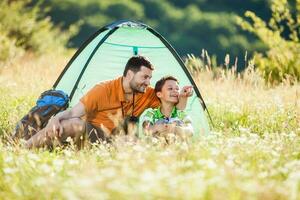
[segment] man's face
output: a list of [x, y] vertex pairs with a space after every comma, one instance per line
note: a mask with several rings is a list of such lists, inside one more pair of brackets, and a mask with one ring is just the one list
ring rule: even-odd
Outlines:
[[160, 92], [157, 92], [157, 96], [162, 100], [160, 101], [164, 101], [172, 103], [178, 103], [179, 99], [179, 86], [177, 82], [173, 80], [167, 80], [164, 84]]
[[150, 80], [152, 77], [152, 70], [144, 66], [141, 66], [140, 71], [136, 72], [133, 76], [129, 84], [130, 84], [131, 89], [135, 92], [140, 93], [144, 93], [146, 88], [150, 85]]

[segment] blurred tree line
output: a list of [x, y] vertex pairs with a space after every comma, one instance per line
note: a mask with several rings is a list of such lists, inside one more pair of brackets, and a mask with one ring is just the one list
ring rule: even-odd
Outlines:
[[[36, 54], [41, 54], [69, 47], [79, 47], [90, 35], [103, 26], [117, 20], [128, 19], [144, 22], [158, 31], [174, 46], [181, 56], [192, 54], [198, 57], [203, 57], [203, 49], [207, 50], [209, 55], [214, 55], [212, 59], [213, 66], [233, 66], [243, 68], [247, 65], [247, 59], [253, 57], [254, 63], [268, 82], [278, 83], [287, 79], [293, 82], [300, 80], [300, 0], [192, 0], [107, 0], [21, 0], [0, 0], [0, 62], [14, 58], [27, 52], [32, 52]], [[231, 58], [238, 57], [238, 64], [235, 65], [236, 59], [229, 59], [229, 55]], [[247, 50], [248, 57], [244, 56]]]
[[78, 27], [70, 25], [67, 31], [63, 31], [52, 23], [51, 18], [47, 16], [45, 11], [43, 11], [41, 2], [37, 2], [33, 3], [32, 0], [24, 0], [20, 1], [16, 0], [0, 0], [0, 63], [6, 62], [21, 56], [26, 52], [31, 52], [37, 55], [48, 53], [52, 51], [61, 52], [65, 50], [65, 46], [69, 41], [70, 38], [78, 32]]
[[[222, 63], [226, 54], [233, 56], [238, 56], [242, 63], [246, 50], [250, 55], [254, 50], [263, 51], [266, 47], [256, 37], [241, 29], [236, 23], [236, 16], [242, 15], [248, 10], [254, 11], [259, 16], [264, 19], [270, 16], [269, 0], [183, 0], [129, 0], [125, 1], [121, 0], [85, 0], [81, 1], [73, 0], [46, 0], [43, 5], [50, 8], [48, 13], [51, 17], [54, 23], [66, 28], [73, 24], [77, 23], [82, 24], [79, 33], [70, 39], [69, 47], [78, 47], [93, 33], [101, 27], [114, 21], [122, 19], [130, 19], [144, 22], [158, 31], [174, 46], [181, 56], [192, 53], [199, 57], [203, 48], [211, 55], [216, 55], [218, 63]], [[244, 67], [244, 64], [239, 65]]]
[[267, 83], [277, 84], [283, 82], [287, 82], [291, 84], [299, 83], [300, 79], [300, 0], [289, 1], [287, 0], [273, 0], [271, 6], [271, 16], [268, 20], [264, 20], [257, 16], [254, 12], [248, 11], [245, 13], [246, 19], [238, 17], [237, 22], [241, 27], [257, 36], [267, 47], [267, 50], [263, 54], [255, 51], [253, 58], [256, 67], [259, 69]]

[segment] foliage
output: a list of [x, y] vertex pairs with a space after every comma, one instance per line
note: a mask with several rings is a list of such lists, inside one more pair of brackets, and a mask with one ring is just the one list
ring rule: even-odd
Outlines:
[[265, 80], [273, 83], [277, 83], [286, 80], [293, 82], [300, 81], [300, 0], [296, 1], [296, 13], [291, 12], [290, 5], [287, 0], [273, 0], [271, 8], [272, 12], [272, 16], [267, 23], [255, 15], [255, 13], [249, 11], [245, 13], [245, 16], [251, 19], [253, 23], [250, 23], [243, 19], [239, 18], [239, 24], [245, 29], [255, 34], [267, 45], [268, 49], [265, 56], [258, 53], [254, 56], [255, 63], [259, 69], [263, 72]]
[[[22, 54], [27, 50], [36, 52], [40, 54], [66, 45], [66, 40], [68, 40], [68, 47], [78, 47], [93, 33], [101, 27], [116, 20], [127, 19], [142, 21], [150, 25], [157, 30], [170, 41], [173, 46], [178, 50], [181, 55], [192, 53], [199, 55], [201, 49], [206, 49], [212, 54], [217, 55], [216, 59], [223, 58], [225, 54], [229, 53], [236, 56], [241, 60], [246, 49], [250, 54], [255, 50], [261, 51], [265, 48], [258, 40], [246, 32], [241, 30], [235, 23], [235, 16], [248, 9], [254, 9], [264, 17], [268, 15], [267, 2], [259, 0], [251, 0], [247, 3], [239, 0], [232, 4], [229, 0], [225, 0], [221, 2], [217, 0], [185, 1], [155, 0], [148, 1], [144, 0], [139, 1], [133, 0], [126, 1], [114, 0], [105, 0], [101, 1], [95, 0], [78, 1], [74, 0], [35, 0], [15, 1], [3, 0], [0, 5], [5, 9], [1, 9], [0, 29], [1, 55], [2, 60], [7, 57], [15, 57]], [[61, 29], [68, 31], [62, 34]], [[13, 16], [10, 19], [9, 12]], [[75, 34], [77, 30], [79, 34]], [[77, 28], [81, 25], [80, 29]]]
[[10, 96], [11, 92], [9, 89], [0, 87], [0, 92], [3, 94], [7, 94], [5, 95], [1, 95], [0, 100], [0, 135], [5, 135], [10, 134], [13, 130], [17, 121], [33, 106], [33, 97], [28, 95], [19, 97], [13, 96], [15, 95], [11, 95]]
[[125, 19], [130, 19], [144, 22], [156, 29], [177, 49], [180, 55], [184, 55], [188, 53], [192, 53], [199, 56], [201, 49], [206, 49], [212, 54], [217, 55], [217, 58], [222, 59], [226, 53], [237, 56], [241, 59], [246, 49], [249, 53], [255, 50], [263, 50], [265, 46], [255, 38], [236, 25], [235, 20], [235, 16], [246, 9], [255, 9], [259, 14], [268, 15], [267, 1], [256, 0], [244, 1], [239, 0], [232, 4], [230, 0], [226, 0], [222, 1], [214, 0], [209, 1], [205, 0], [198, 1], [144, 0], [139, 1], [133, 0], [124, 1], [116, 0], [105, 0], [101, 1], [95, 0], [78, 1], [74, 0], [52, 0], [44, 3], [50, 7], [49, 14], [55, 23], [62, 24], [67, 27], [72, 24], [82, 20], [82, 26], [78, 34], [71, 39], [72, 46], [80, 46], [90, 35], [101, 27], [116, 20]]
[[45, 16], [45, 12], [41, 8], [39, 3], [32, 4], [32, 0], [18, 1], [2, 0], [0, 3], [1, 8], [0, 13], [0, 61], [5, 61], [18, 56], [22, 55], [26, 50], [38, 54], [43, 54], [49, 52], [62, 50], [67, 43], [68, 39], [76, 32], [75, 26], [70, 28], [68, 33], [66, 32], [61, 32], [60, 29], [54, 26], [49, 17]]

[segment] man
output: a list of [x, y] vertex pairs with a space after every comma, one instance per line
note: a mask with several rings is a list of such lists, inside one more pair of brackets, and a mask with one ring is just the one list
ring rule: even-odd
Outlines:
[[193, 133], [193, 129], [190, 118], [187, 115], [184, 110], [179, 110], [175, 107], [178, 102], [179, 94], [179, 88], [178, 81], [175, 77], [171, 76], [166, 76], [157, 81], [155, 88], [155, 92], [161, 103], [159, 107], [154, 109], [148, 110], [144, 116], [143, 121], [143, 126], [146, 132], [150, 132], [154, 135], [158, 135], [165, 136], [169, 133], [174, 133], [179, 136], [191, 136]]
[[[49, 121], [46, 127], [28, 140], [26, 144], [27, 148], [40, 147], [46, 145], [51, 145], [53, 140], [56, 138], [60, 141], [65, 141], [69, 136], [77, 142], [87, 133], [91, 142], [95, 142], [99, 139], [104, 139], [111, 134], [118, 125], [115, 116], [121, 113], [123, 119], [127, 117], [133, 120], [140, 116], [146, 108], [153, 108], [159, 106], [159, 101], [156, 96], [153, 88], [149, 87], [153, 69], [153, 65], [143, 56], [134, 56], [128, 60], [122, 76], [116, 79], [103, 82], [96, 85], [86, 95], [81, 98], [79, 103], [72, 108], [58, 114]], [[185, 86], [182, 91], [180, 101], [177, 106], [180, 110], [185, 108], [188, 96], [191, 96], [192, 92], [192, 86]]]

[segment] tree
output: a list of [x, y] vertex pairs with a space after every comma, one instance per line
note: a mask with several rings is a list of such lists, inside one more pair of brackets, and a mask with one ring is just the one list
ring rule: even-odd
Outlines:
[[265, 56], [259, 53], [255, 53], [254, 60], [256, 66], [260, 69], [264, 76], [265, 80], [275, 84], [287, 80], [294, 82], [300, 80], [300, 8], [300, 0], [296, 0], [296, 9], [294, 13], [292, 13], [290, 5], [287, 0], [273, 0], [271, 5], [272, 15], [268, 22], [263, 21], [262, 19], [258, 17], [252, 11], [248, 11], [244, 14], [248, 19], [252, 20], [252, 23], [241, 18], [238, 18], [240, 26], [244, 29], [258, 36], [263, 43], [267, 45], [268, 49]]

